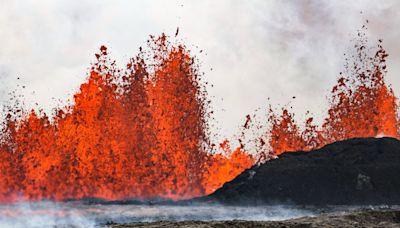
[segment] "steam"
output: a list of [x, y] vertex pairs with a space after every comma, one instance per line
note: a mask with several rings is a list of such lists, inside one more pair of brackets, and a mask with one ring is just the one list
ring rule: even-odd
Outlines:
[[290, 1], [159, 1], [98, 1], [94, 4], [87, 0], [77, 2], [44, 0], [46, 1], [9, 1], [0, 8], [0, 80], [0, 101], [8, 100], [7, 93], [13, 90], [17, 84], [25, 85], [24, 93], [32, 107], [37, 101], [40, 107], [48, 109], [58, 106], [58, 98], [64, 101], [77, 90], [86, 76], [87, 63], [94, 59], [93, 53], [103, 44], [109, 46], [120, 64], [124, 64], [144, 43], [148, 34], [156, 35], [164, 31], [168, 34], [173, 35], [179, 25], [181, 38], [205, 51], [199, 56], [204, 63], [202, 70], [206, 71], [206, 80], [215, 86], [208, 91], [215, 97], [216, 119], [220, 121], [222, 139], [236, 133], [246, 114], [252, 113], [254, 109], [268, 102], [266, 98], [270, 96], [275, 103], [286, 104], [293, 95], [299, 96], [294, 104], [297, 113], [304, 113], [307, 109], [318, 115], [320, 110], [328, 104], [322, 95], [334, 82], [343, 65], [341, 55], [345, 50], [349, 40], [365, 19], [370, 19], [369, 30], [373, 39], [382, 38], [390, 56], [388, 79], [397, 94], [400, 88], [400, 81], [396, 78], [400, 71], [399, 58], [398, 31], [400, 2], [395, 0], [378, 1], [370, 0], [342, 1], [312, 1], [308, 0]]
[[110, 223], [119, 223], [148, 222], [164, 220], [174, 221], [193, 220], [255, 220], [259, 221], [270, 220], [283, 220], [300, 217], [314, 215], [313, 211], [286, 206], [239, 207], [231, 206], [207, 205], [187, 206], [161, 205], [124, 205], [84, 204], [80, 202], [69, 202], [61, 203], [47, 202], [25, 203], [20, 203], [4, 205], [0, 205], [0, 227], [12, 227], [14, 228], [25, 227], [94, 227], [105, 226]]
[[75, 208], [70, 205], [50, 202], [31, 203], [27, 202], [25, 203], [21, 203], [5, 205], [0, 205], [0, 226], [5, 228], [10, 227], [16, 228], [31, 227], [95, 227], [95, 221], [91, 219], [86, 218], [79, 207]]

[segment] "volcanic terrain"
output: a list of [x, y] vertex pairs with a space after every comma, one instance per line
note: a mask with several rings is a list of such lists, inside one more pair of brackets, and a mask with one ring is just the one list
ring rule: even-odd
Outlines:
[[355, 138], [333, 143], [316, 150], [309, 152], [300, 151], [283, 153], [279, 157], [259, 166], [256, 165], [245, 171], [233, 180], [229, 182], [209, 196], [197, 200], [204, 202], [216, 202], [224, 204], [246, 205], [274, 204], [332, 205], [364, 205], [375, 204], [396, 205], [400, 204], [400, 179], [397, 175], [400, 171], [400, 141], [393, 138]]
[[390, 210], [384, 211], [360, 210], [346, 213], [323, 214], [315, 217], [306, 217], [281, 221], [245, 221], [241, 220], [227, 221], [180, 221], [182, 222], [165, 221], [145, 223], [136, 223], [121, 225], [114, 224], [112, 227], [118, 228], [129, 227], [182, 227], [186, 228], [193, 227], [199, 227], [203, 228], [214, 227], [258, 227], [281, 228], [290, 228], [294, 227], [298, 228], [317, 227], [386, 227], [399, 227], [400, 219], [400, 212]]

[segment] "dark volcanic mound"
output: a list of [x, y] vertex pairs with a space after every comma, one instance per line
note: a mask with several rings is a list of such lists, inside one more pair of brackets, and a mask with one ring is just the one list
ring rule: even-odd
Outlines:
[[288, 203], [322, 205], [358, 205], [379, 204], [396, 205], [400, 204], [400, 141], [392, 138], [356, 138], [334, 143], [310, 152], [293, 152], [281, 154], [278, 158], [259, 166], [254, 166], [244, 172], [211, 195], [198, 199], [202, 202], [217, 202], [225, 204], [284, 204]]

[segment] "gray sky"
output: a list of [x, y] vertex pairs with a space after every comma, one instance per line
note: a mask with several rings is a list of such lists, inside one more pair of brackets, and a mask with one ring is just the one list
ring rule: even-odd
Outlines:
[[181, 0], [125, 1], [115, 1], [25, 0], [0, 0], [0, 102], [8, 100], [7, 93], [15, 89], [17, 84], [25, 85], [24, 93], [29, 107], [37, 102], [47, 110], [59, 105], [55, 100], [67, 101], [87, 76], [88, 68], [100, 46], [105, 44], [120, 66], [125, 65], [128, 59], [137, 53], [139, 46], [144, 46], [149, 34], [157, 35], [163, 32], [174, 36], [176, 28], [180, 27], [180, 37], [193, 52], [198, 55], [205, 77], [215, 87], [207, 89], [213, 97], [213, 102], [220, 135], [230, 138], [244, 121], [246, 115], [259, 107], [266, 108], [268, 104], [283, 105], [291, 101], [298, 119], [302, 119], [306, 110], [312, 111], [321, 120], [326, 112], [326, 97], [343, 65], [343, 54], [350, 46], [350, 41], [367, 18], [370, 22], [368, 31], [371, 42], [381, 38], [389, 54], [387, 81], [392, 85], [396, 94], [400, 94], [400, 82], [397, 76], [400, 72], [400, 47], [399, 43], [400, 13], [400, 1], [392, 0], [315, 1], [303, 0], [233, 0], [229, 1], [221, 0], [185, 1]]

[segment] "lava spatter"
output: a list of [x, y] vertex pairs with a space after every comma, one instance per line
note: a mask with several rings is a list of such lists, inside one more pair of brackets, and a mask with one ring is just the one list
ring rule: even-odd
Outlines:
[[399, 138], [399, 124], [397, 99], [392, 89], [385, 83], [385, 75], [387, 71], [386, 62], [388, 55], [381, 45], [380, 39], [376, 48], [367, 48], [367, 39], [364, 31], [359, 31], [358, 37], [355, 41], [355, 54], [346, 59], [345, 72], [340, 74], [336, 83], [331, 91], [331, 97], [328, 101], [330, 105], [327, 116], [321, 126], [313, 125], [313, 117], [307, 118], [304, 130], [294, 121], [293, 114], [284, 108], [281, 115], [277, 115], [274, 111], [270, 110], [271, 115], [268, 122], [269, 129], [267, 133], [270, 137], [270, 147], [268, 153], [278, 155], [286, 151], [296, 151], [301, 150], [308, 151], [336, 141], [357, 137], [371, 137], [386, 136]]
[[[40, 200], [44, 199], [59, 200], [97, 197], [112, 200], [132, 198], [155, 198], [184, 199], [211, 193], [228, 181], [256, 163], [265, 161], [287, 151], [308, 151], [338, 140], [356, 137], [399, 136], [399, 128], [397, 100], [392, 90], [385, 82], [387, 53], [379, 43], [374, 55], [370, 56], [363, 34], [357, 42], [355, 55], [349, 57], [345, 72], [341, 74], [332, 90], [327, 117], [320, 126], [313, 123], [313, 117], [307, 117], [304, 126], [300, 127], [294, 120], [294, 113], [284, 108], [278, 114], [270, 108], [267, 129], [262, 137], [250, 139], [261, 149], [250, 155], [245, 140], [239, 139], [240, 146], [232, 149], [228, 140], [221, 143], [218, 152], [213, 151], [210, 141], [208, 100], [196, 60], [183, 44], [172, 44], [166, 35], [149, 38], [147, 49], [140, 49], [140, 53], [129, 61], [125, 68], [120, 68], [109, 58], [108, 49], [102, 45], [86, 81], [74, 96], [72, 105], [56, 109], [51, 117], [42, 111], [25, 111], [19, 102], [15, 103], [15, 107], [5, 110], [5, 119], [0, 137], [0, 202], [11, 202], [17, 200]], [[249, 114], [243, 127], [250, 131], [252, 119]], [[259, 133], [261, 127], [254, 130]]]
[[[252, 164], [251, 156], [241, 153], [211, 155], [208, 150], [209, 146], [207, 118], [209, 114], [206, 107], [207, 95], [200, 81], [200, 74], [196, 62], [184, 45], [169, 43], [167, 35], [149, 38], [147, 51], [142, 50], [136, 57], [131, 59], [126, 68], [120, 70], [108, 56], [107, 48], [102, 46], [96, 57], [97, 61], [92, 66], [87, 81], [80, 86], [80, 90], [74, 96], [73, 105], [56, 110], [54, 117], [48, 117], [45, 113], [32, 111], [17, 119], [13, 114], [18, 107], [11, 109], [5, 122], [0, 145], [0, 201], [6, 202], [18, 199], [29, 200], [51, 199], [55, 200], [76, 199], [88, 197], [97, 197], [112, 200], [131, 198], [151, 198], [158, 197], [174, 199], [180, 199], [203, 195], [211, 192]], [[219, 172], [221, 163], [236, 168], [228, 172]]]

